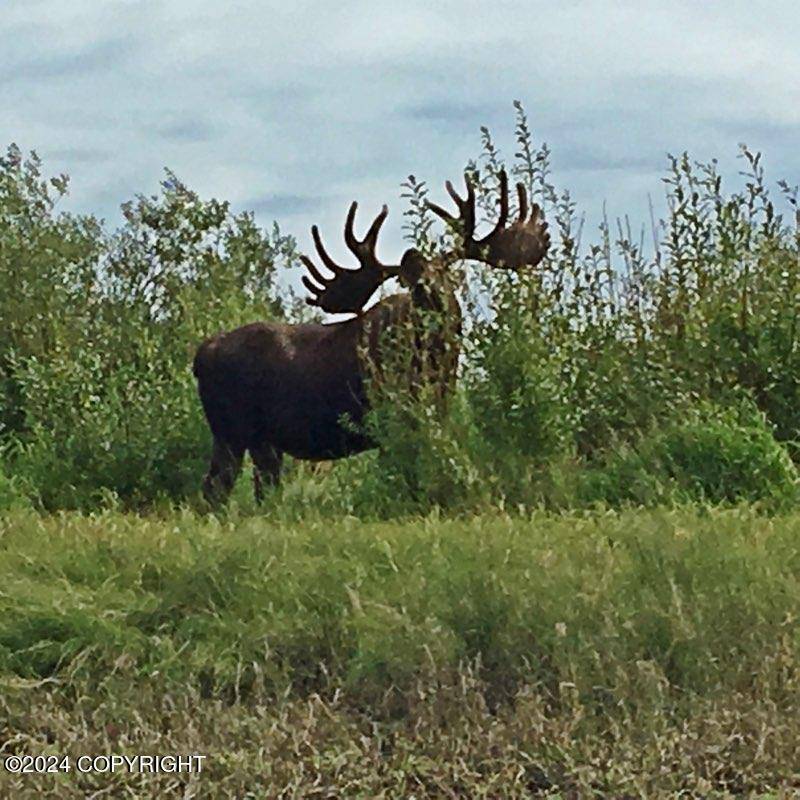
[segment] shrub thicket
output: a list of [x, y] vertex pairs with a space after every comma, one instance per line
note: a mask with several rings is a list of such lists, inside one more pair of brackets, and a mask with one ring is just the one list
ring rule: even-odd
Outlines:
[[[389, 514], [438, 507], [467, 509], [488, 503], [512, 505], [653, 502], [678, 499], [783, 501], [795, 495], [796, 434], [800, 423], [798, 320], [800, 225], [786, 223], [767, 191], [760, 156], [742, 147], [744, 188], [725, 194], [716, 163], [695, 163], [686, 154], [669, 160], [666, 219], [652, 225], [652, 249], [624, 223], [601, 222], [599, 241], [584, 246], [583, 222], [569, 193], [552, 186], [549, 148], [535, 146], [522, 105], [516, 104], [516, 154], [506, 165], [488, 130], [482, 129], [482, 155], [466, 167], [477, 188], [483, 224], [495, 219], [498, 171], [505, 166], [544, 208], [554, 234], [550, 255], [538, 268], [509, 274], [470, 266], [460, 292], [466, 320], [459, 386], [445, 413], [424, 391], [411, 398], [403, 385], [384, 387], [369, 425], [384, 446], [321, 477], [295, 465], [278, 499], [362, 514]], [[47, 507], [91, 506], [111, 496], [132, 505], [189, 497], [199, 485], [210, 443], [189, 367], [193, 350], [207, 334], [248, 321], [291, 316], [297, 308], [292, 295], [277, 292], [275, 270], [294, 261], [293, 239], [257, 228], [251, 214], [233, 214], [226, 202], [202, 200], [168, 172], [159, 195], [125, 203], [122, 228], [109, 234], [96, 218], [56, 212], [67, 187], [66, 176], [45, 180], [37, 156], [25, 159], [13, 145], [0, 163], [0, 447], [4, 497], [26, 497]], [[407, 237], [422, 249], [434, 250], [445, 241], [434, 237], [425, 184], [412, 177], [404, 185]], [[785, 205], [797, 212], [797, 191], [781, 183]]]
[[[505, 164], [487, 129], [483, 129], [483, 153], [466, 168], [476, 185], [485, 222], [493, 223], [498, 209], [497, 174], [505, 167], [544, 208], [555, 236], [549, 256], [538, 268], [513, 274], [477, 268], [462, 293], [468, 321], [458, 413], [435, 425], [434, 433], [415, 442], [458, 487], [451, 496], [481, 502], [487, 495], [511, 504], [645, 503], [678, 500], [730, 501], [763, 499], [772, 504], [796, 498], [796, 473], [787, 455], [795, 456], [800, 415], [798, 330], [800, 259], [800, 216], [797, 190], [779, 182], [785, 206], [799, 216], [787, 224], [769, 195], [759, 155], [742, 146], [744, 189], [725, 195], [716, 162], [698, 164], [685, 155], [670, 158], [666, 219], [652, 225], [652, 254], [645, 256], [644, 232], [635, 240], [628, 222], [617, 221], [616, 234], [604, 218], [598, 242], [582, 248], [583, 223], [568, 192], [558, 192], [550, 181], [550, 151], [534, 147], [524, 109], [517, 103], [516, 152], [512, 163]], [[425, 185], [411, 178], [408, 235], [419, 247], [431, 246]], [[397, 437], [426, 427], [386, 427], [383, 460], [406, 462]], [[427, 493], [422, 503], [440, 504], [440, 497]], [[409, 412], [429, 419], [430, 407]]]

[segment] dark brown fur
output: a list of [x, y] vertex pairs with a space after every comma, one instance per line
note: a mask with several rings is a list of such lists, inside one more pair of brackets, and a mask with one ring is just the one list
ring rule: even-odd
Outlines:
[[[256, 496], [261, 499], [261, 479], [272, 485], [278, 483], [283, 453], [301, 459], [316, 460], [337, 459], [375, 446], [361, 428], [369, 404], [365, 384], [367, 368], [361, 361], [360, 353], [365, 353], [373, 370], [381, 369], [380, 338], [385, 329], [410, 321], [413, 293], [390, 296], [359, 316], [339, 323], [317, 324], [254, 323], [208, 339], [199, 348], [194, 361], [200, 396], [215, 442], [210, 469], [203, 486], [208, 500], [224, 498], [237, 478], [244, 453], [248, 450], [256, 468]], [[446, 384], [454, 379], [457, 349], [442, 363], [445, 347], [445, 331], [427, 338], [427, 353], [434, 361], [427, 369], [444, 367]], [[460, 327], [460, 315], [450, 314], [451, 331], [457, 333]], [[458, 307], [454, 296], [448, 305]]]

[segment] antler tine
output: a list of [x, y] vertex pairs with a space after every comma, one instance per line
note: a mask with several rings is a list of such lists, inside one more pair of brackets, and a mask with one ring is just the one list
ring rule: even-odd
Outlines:
[[354, 227], [355, 217], [358, 205], [357, 201], [353, 201], [348, 211], [344, 232], [345, 241], [348, 247], [352, 252], [357, 253], [358, 243], [354, 233]]
[[435, 203], [428, 202], [427, 207], [449, 225], [460, 223], [462, 227], [461, 234], [466, 242], [473, 236], [475, 227], [475, 193], [472, 181], [467, 173], [465, 172], [466, 198], [462, 198], [448, 179], [445, 183], [445, 188], [459, 210], [459, 216], [454, 215]]
[[388, 215], [389, 211], [388, 206], [384, 204], [380, 212], [373, 221], [363, 241], [364, 243], [368, 243], [374, 254], [377, 243], [378, 236], [384, 222]]
[[326, 267], [336, 274], [345, 270], [344, 268], [337, 264], [328, 254], [322, 242], [318, 227], [314, 224], [311, 229], [313, 239], [316, 250]]
[[459, 209], [462, 209], [465, 201], [461, 197], [455, 190], [451, 181], [447, 180], [445, 183], [446, 190]]
[[523, 184], [519, 182], [516, 187], [517, 188], [519, 208], [519, 213], [518, 217], [519, 221], [524, 223], [526, 221], [528, 214], [528, 198]]
[[351, 204], [347, 217], [345, 227], [345, 241], [348, 247], [357, 257], [363, 268], [383, 268], [377, 258], [376, 252], [377, 238], [381, 228], [388, 214], [388, 206], [384, 204], [381, 210], [372, 223], [365, 237], [359, 241], [354, 234], [354, 226], [357, 207], [357, 201]]
[[[305, 299], [308, 305], [320, 306], [320, 297], [324, 290], [324, 289], [314, 284], [305, 274], [301, 279], [303, 284], [313, 296]], [[308, 263], [304, 258], [303, 262], [308, 268]]]
[[[508, 186], [508, 178], [505, 169], [501, 169], [499, 173], [500, 187], [500, 210], [497, 222], [492, 232], [492, 235], [500, 231], [505, 227], [508, 217], [509, 209]], [[518, 182], [517, 187], [518, 193], [523, 185]]]
[[[300, 258], [313, 279], [323, 286], [325, 286], [329, 279], [325, 278], [318, 270], [316, 266], [311, 259], [301, 253]], [[303, 275], [303, 282], [308, 284], [308, 279]]]
[[450, 224], [455, 222], [457, 218], [444, 208], [432, 202], [428, 202], [427, 207], [434, 213], [447, 223]]
[[428, 208], [450, 225], [461, 224], [461, 245], [449, 257], [480, 260], [492, 266], [514, 269], [527, 265], [537, 265], [546, 254], [550, 244], [546, 221], [542, 218], [540, 206], [534, 204], [529, 213], [529, 200], [523, 183], [516, 184], [519, 206], [517, 219], [509, 225], [508, 175], [504, 169], [499, 171], [499, 212], [497, 221], [491, 233], [478, 240], [474, 238], [476, 224], [475, 203], [475, 192], [469, 174], [465, 174], [467, 197], [462, 199], [450, 182], [446, 182], [446, 189], [458, 208], [459, 216], [454, 215], [437, 205], [428, 202]]

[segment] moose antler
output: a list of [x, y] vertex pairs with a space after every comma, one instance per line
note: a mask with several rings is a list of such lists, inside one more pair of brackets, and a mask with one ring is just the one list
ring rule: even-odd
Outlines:
[[506, 227], [509, 213], [508, 184], [507, 173], [503, 170], [499, 173], [500, 185], [500, 213], [494, 229], [482, 239], [476, 241], [474, 237], [476, 223], [474, 187], [469, 176], [465, 175], [467, 195], [464, 199], [455, 190], [451, 182], [446, 181], [446, 188], [459, 210], [458, 218], [434, 203], [427, 203], [430, 209], [451, 226], [457, 228], [462, 240], [461, 248], [455, 257], [479, 260], [493, 266], [514, 269], [527, 265], [536, 265], [543, 259], [550, 245], [550, 239], [541, 209], [537, 204], [533, 204], [528, 215], [528, 199], [524, 184], [516, 183], [519, 205], [517, 220]]
[[360, 312], [370, 297], [385, 280], [398, 273], [398, 267], [384, 265], [378, 261], [375, 251], [379, 232], [388, 214], [388, 207], [384, 205], [363, 239], [359, 241], [353, 231], [357, 206], [355, 201], [351, 204], [347, 217], [344, 231], [345, 241], [348, 247], [358, 259], [360, 267], [354, 270], [344, 268], [333, 261], [323, 246], [317, 225], [313, 225], [311, 230], [316, 250], [323, 263], [334, 275], [329, 278], [324, 277], [308, 256], [300, 255], [301, 259], [316, 284], [306, 276], [301, 279], [313, 296], [306, 301], [330, 313]]

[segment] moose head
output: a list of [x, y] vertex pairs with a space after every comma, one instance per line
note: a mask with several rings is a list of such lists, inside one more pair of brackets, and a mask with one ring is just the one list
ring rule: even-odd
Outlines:
[[[501, 172], [499, 216], [491, 233], [476, 239], [475, 188], [466, 176], [466, 196], [462, 198], [448, 181], [445, 186], [457, 209], [456, 215], [433, 203], [428, 207], [452, 229], [454, 247], [430, 258], [410, 247], [395, 266], [382, 263], [376, 256], [377, 239], [389, 212], [385, 205], [360, 240], [354, 231], [358, 203], [352, 202], [344, 225], [344, 241], [359, 263], [355, 270], [338, 265], [327, 253], [316, 225], [311, 233], [320, 261], [330, 275], [325, 275], [308, 256], [300, 256], [309, 274], [302, 279], [311, 296], [306, 301], [326, 312], [355, 314], [345, 321], [321, 324], [252, 323], [204, 341], [193, 362], [201, 399], [214, 440], [210, 469], [204, 481], [204, 494], [212, 503], [226, 498], [237, 477], [246, 449], [253, 459], [256, 497], [261, 500], [263, 480], [276, 485], [284, 452], [301, 459], [321, 460], [347, 457], [376, 445], [360, 426], [370, 407], [365, 382], [382, 365], [387, 333], [410, 329], [413, 368], [408, 377], [410, 392], [423, 374], [436, 380], [443, 395], [454, 383], [462, 316], [448, 271], [456, 261], [476, 260], [498, 269], [518, 269], [539, 264], [549, 248], [549, 235], [539, 206], [529, 205], [524, 186], [517, 184], [518, 206], [516, 218], [509, 224], [508, 179]], [[365, 311], [369, 299], [389, 278], [397, 278], [407, 292], [390, 295]], [[436, 311], [435, 324], [421, 324], [423, 314]], [[389, 337], [394, 345], [404, 337]]]

